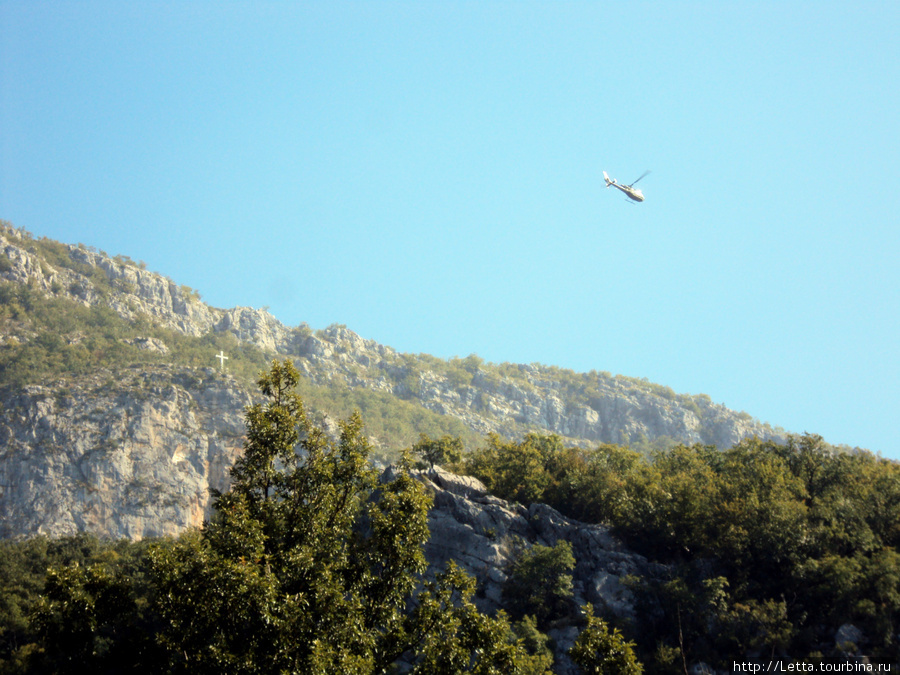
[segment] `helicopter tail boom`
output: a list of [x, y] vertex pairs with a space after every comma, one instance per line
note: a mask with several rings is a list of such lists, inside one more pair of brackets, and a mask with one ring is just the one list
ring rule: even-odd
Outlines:
[[607, 188], [611, 186], [616, 184], [616, 181], [614, 179], [610, 179], [606, 171], [603, 171], [603, 175], [606, 183]]

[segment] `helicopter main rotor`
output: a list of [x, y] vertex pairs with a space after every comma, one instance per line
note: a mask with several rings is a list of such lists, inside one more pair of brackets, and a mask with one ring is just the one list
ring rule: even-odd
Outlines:
[[651, 171], [652, 170], [647, 170], [638, 178], [629, 185], [633, 186], [643, 178], [647, 176]]

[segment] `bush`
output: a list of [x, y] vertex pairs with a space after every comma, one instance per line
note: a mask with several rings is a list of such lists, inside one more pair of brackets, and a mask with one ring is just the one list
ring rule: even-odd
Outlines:
[[503, 589], [504, 604], [514, 617], [533, 616], [540, 627], [545, 627], [552, 621], [566, 616], [572, 608], [573, 586], [572, 572], [575, 566], [575, 561], [570, 543], [561, 539], [552, 547], [536, 544], [521, 554], [513, 565]]

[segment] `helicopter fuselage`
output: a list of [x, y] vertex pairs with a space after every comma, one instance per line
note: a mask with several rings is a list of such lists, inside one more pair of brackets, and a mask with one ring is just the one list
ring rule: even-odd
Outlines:
[[624, 186], [614, 182], [610, 185], [620, 190], [624, 193], [631, 199], [638, 202], [644, 202], [644, 196], [640, 189], [634, 188], [630, 186]]

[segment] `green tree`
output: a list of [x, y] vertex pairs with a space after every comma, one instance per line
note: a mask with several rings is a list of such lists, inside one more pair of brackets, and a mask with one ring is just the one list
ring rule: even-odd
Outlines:
[[90, 535], [79, 535], [51, 540], [42, 536], [22, 541], [4, 541], [0, 547], [0, 673], [83, 672], [86, 667], [94, 672], [148, 672], [143, 665], [158, 662], [159, 653], [153, 641], [153, 613], [147, 612], [149, 589], [146, 583], [145, 542], [101, 541]]
[[786, 601], [768, 599], [761, 601], [751, 599], [744, 603], [738, 601], [719, 613], [721, 640], [723, 647], [720, 651], [723, 665], [728, 663], [729, 657], [733, 662], [733, 655], [762, 654], [771, 658], [777, 653], [783, 654], [788, 646], [793, 635], [793, 627], [787, 616]]
[[538, 643], [541, 639], [527, 630], [514, 630], [502, 609], [493, 619], [480, 613], [471, 600], [475, 587], [475, 581], [451, 562], [446, 572], [430, 583], [420, 597], [414, 614], [421, 645], [420, 656], [413, 675], [455, 675], [459, 673], [472, 673], [478, 675], [550, 675], [549, 665], [552, 661]]
[[102, 565], [93, 565], [87, 568], [75, 565], [49, 572], [43, 601], [36, 610], [35, 621], [44, 644], [48, 662], [52, 663], [53, 669], [63, 673], [75, 673], [86, 667], [100, 670], [109, 658], [110, 643], [116, 643], [108, 629], [121, 627], [120, 620], [128, 616], [131, 602], [128, 586], [115, 579]]
[[601, 618], [593, 616], [593, 608], [588, 604], [582, 608], [586, 615], [588, 625], [579, 635], [569, 653], [570, 658], [586, 673], [601, 675], [641, 675], [643, 669], [634, 652], [634, 645], [625, 640], [618, 629], [611, 630]]
[[542, 501], [546, 490], [551, 483], [552, 477], [545, 467], [548, 454], [560, 447], [558, 437], [546, 437], [529, 433], [521, 443], [507, 441], [493, 433], [488, 436], [486, 446], [471, 453], [466, 462], [466, 472], [482, 480], [492, 493], [502, 498], [526, 504]]
[[502, 616], [494, 619], [480, 614], [470, 600], [475, 584], [454, 567], [416, 595], [426, 564], [422, 548], [429, 535], [426, 517], [432, 500], [421, 484], [409, 476], [408, 461], [380, 481], [367, 462], [370, 449], [357, 414], [341, 424], [340, 440], [334, 441], [310, 421], [294, 389], [299, 377], [292, 363], [276, 363], [258, 382], [268, 401], [248, 408], [245, 453], [232, 470], [232, 489], [215, 498], [215, 515], [199, 534], [182, 538], [177, 546], [154, 549], [151, 554], [164, 626], [162, 637], [174, 672], [211, 673], [295, 672], [300, 673], [382, 673], [403, 657], [423, 673], [522, 672], [529, 659]]
[[463, 449], [462, 441], [457, 437], [445, 435], [438, 439], [433, 439], [426, 434], [421, 434], [418, 442], [412, 446], [412, 453], [420, 457], [433, 470], [435, 465], [458, 462], [461, 458]]
[[512, 625], [512, 629], [519, 641], [525, 648], [528, 654], [532, 655], [532, 667], [529, 673], [536, 675], [551, 671], [554, 659], [550, 644], [550, 638], [539, 630], [536, 619], [532, 616], [526, 614], [521, 620], [517, 621]]
[[699, 514], [699, 527], [704, 531], [703, 544], [705, 550], [719, 557], [731, 571], [729, 577], [733, 583], [743, 582], [748, 576], [777, 578], [782, 570], [793, 566], [801, 553], [801, 546], [807, 538], [807, 508], [804, 502], [804, 491], [801, 481], [791, 474], [780, 457], [771, 451], [769, 446], [753, 439], [737, 445], [721, 454], [721, 463], [717, 470], [717, 493], [708, 495], [713, 498], [706, 513]]
[[503, 590], [504, 601], [514, 616], [532, 615], [541, 627], [549, 622], [566, 614], [570, 608], [573, 591], [573, 578], [571, 573], [575, 566], [575, 560], [570, 543], [561, 539], [552, 547], [536, 544], [522, 553], [513, 565], [508, 579]]
[[638, 638], [647, 654], [655, 648], [654, 660], [648, 660], [648, 665], [653, 665], [665, 673], [676, 666], [686, 672], [688, 661], [712, 658], [710, 630], [714, 629], [717, 618], [727, 607], [727, 579], [723, 577], [707, 577], [703, 564], [674, 566], [668, 570], [668, 579], [661, 576], [650, 578], [625, 577], [624, 584], [635, 594]]
[[648, 466], [641, 455], [627, 448], [610, 444], [602, 444], [593, 449], [565, 448], [549, 454], [547, 458], [548, 469], [553, 477], [552, 486], [544, 493], [548, 503], [568, 516], [583, 521], [597, 523], [610, 523], [619, 522], [625, 509], [629, 508], [629, 494], [633, 489], [636, 476]]
[[614, 524], [616, 531], [643, 553], [665, 559], [677, 559], [708, 549], [711, 534], [707, 526], [710, 521], [710, 510], [715, 504], [720, 482], [714, 467], [720, 453], [713, 447], [696, 445], [691, 447], [680, 446], [653, 456], [653, 463], [630, 476], [627, 501], [622, 507]]
[[118, 566], [100, 562], [85, 566], [75, 563], [48, 572], [43, 593], [32, 615], [32, 624], [38, 635], [41, 647], [28, 664], [28, 672], [81, 673], [87, 669], [93, 672], [153, 672], [153, 666], [162, 656], [152, 638], [153, 617], [146, 613], [146, 589], [141, 581], [126, 573]]

